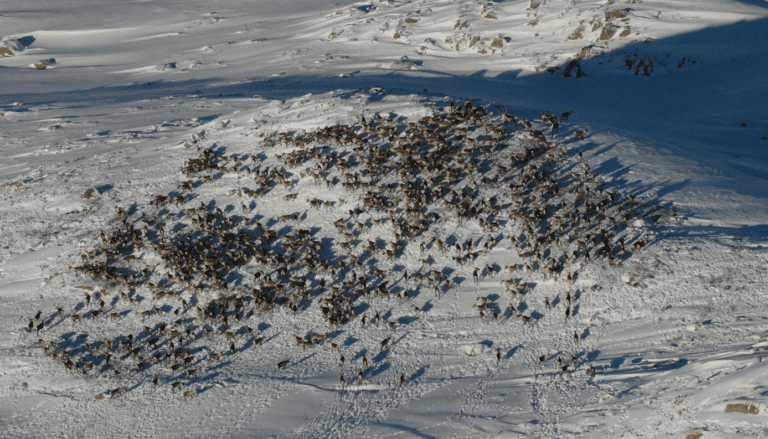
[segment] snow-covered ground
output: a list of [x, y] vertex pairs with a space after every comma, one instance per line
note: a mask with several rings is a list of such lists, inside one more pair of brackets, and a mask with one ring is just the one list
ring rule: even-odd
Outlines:
[[768, 63], [768, 3], [760, 1], [526, 1], [263, 1], [47, 2], [10, 0], [0, 14], [0, 437], [546, 437], [703, 438], [768, 437], [768, 296]]

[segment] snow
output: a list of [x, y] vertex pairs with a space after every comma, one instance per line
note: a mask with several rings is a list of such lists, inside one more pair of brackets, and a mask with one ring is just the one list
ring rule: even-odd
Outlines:
[[[767, 435], [768, 355], [768, 164], [766, 52], [768, 5], [760, 1], [399, 1], [191, 1], [11, 2], [0, 13], [0, 424], [2, 437], [627, 437], [759, 437]], [[443, 134], [466, 155], [441, 155], [434, 165], [478, 164], [472, 176], [465, 170], [420, 210], [423, 230], [411, 237], [365, 200], [365, 192], [387, 198], [398, 222], [407, 220], [405, 181], [439, 184], [426, 170], [396, 171], [398, 143], [382, 130], [392, 126], [404, 145], [417, 143], [417, 126], [439, 129], [424, 117], [444, 117], [470, 102], [488, 112], [477, 121], [454, 122]], [[328, 262], [337, 274], [295, 263], [283, 277], [248, 250], [240, 260], [218, 237], [217, 227], [246, 232], [254, 247], [289, 256], [312, 255]], [[207, 250], [226, 279], [220, 286], [200, 273], [183, 280], [164, 256], [165, 248], [189, 242], [189, 252], [208, 238], [219, 243]], [[565, 201], [563, 244], [538, 243], [545, 257], [533, 259], [523, 231], [534, 206], [548, 205], [547, 219]], [[567, 214], [584, 212], [585, 187], [593, 204], [613, 192], [617, 200], [588, 227], [574, 229]], [[143, 242], [105, 258], [103, 237], [124, 229], [122, 214]], [[71, 268], [107, 261], [121, 273], [135, 273], [137, 285], [116, 284]], [[331, 327], [322, 315], [333, 286], [343, 291], [355, 313]], [[509, 190], [535, 168], [562, 187], [557, 194]], [[228, 321], [205, 319], [197, 310], [225, 296], [242, 297], [245, 305], [229, 309]], [[509, 157], [537, 144], [521, 118], [556, 143], [515, 163]], [[369, 143], [359, 145], [328, 139], [318, 130], [341, 125]], [[450, 190], [479, 210], [481, 215], [457, 220]], [[182, 168], [212, 152], [219, 168], [185, 175]], [[597, 257], [598, 228], [612, 235], [612, 264]], [[272, 308], [254, 303], [258, 286], [278, 303]], [[366, 168], [360, 158], [376, 153], [375, 146], [390, 156]], [[569, 113], [555, 132], [541, 114]], [[310, 148], [321, 153], [287, 164], [294, 151]], [[287, 287], [287, 294], [275, 294], [264, 278], [267, 274]], [[151, 203], [156, 195], [186, 197], [178, 203]], [[741, 403], [755, 404], [756, 414], [725, 409]], [[372, 294], [353, 297], [365, 274]], [[117, 345], [131, 334], [137, 354]], [[564, 264], [549, 274], [547, 255]], [[66, 353], [86, 373], [65, 367]], [[306, 282], [307, 298], [301, 291], [287, 275]], [[590, 247], [591, 261], [585, 261], [578, 240]], [[343, 187], [368, 182], [391, 188]], [[256, 224], [280, 236], [273, 243]], [[184, 365], [178, 341], [193, 359]], [[419, 158], [436, 147], [420, 143]], [[160, 298], [157, 284], [174, 293]]]

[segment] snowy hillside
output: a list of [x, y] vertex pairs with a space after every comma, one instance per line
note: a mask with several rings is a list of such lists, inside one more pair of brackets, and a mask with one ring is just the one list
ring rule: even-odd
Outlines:
[[370, 2], [86, 2], [69, 0], [55, 4], [10, 1], [0, 12], [0, 384], [0, 437], [494, 437], [754, 438], [768, 435], [768, 320], [768, 157], [767, 4], [763, 2], [374, 1]]

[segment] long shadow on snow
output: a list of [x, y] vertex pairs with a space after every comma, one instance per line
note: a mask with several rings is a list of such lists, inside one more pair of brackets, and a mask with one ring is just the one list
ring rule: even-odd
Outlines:
[[[57, 102], [110, 101], [122, 102], [180, 94], [199, 93], [210, 98], [245, 97], [257, 94], [268, 99], [287, 99], [310, 93], [316, 94], [337, 90], [367, 90], [377, 85], [396, 93], [422, 93], [426, 88], [430, 95], [447, 95], [456, 100], [475, 98], [515, 108], [515, 114], [530, 119], [537, 118], [540, 111], [562, 112], [573, 108], [574, 129], [580, 121], [589, 120], [591, 132], [608, 131], [646, 141], [662, 153], [667, 150], [680, 157], [698, 157], [702, 163], [715, 160], [717, 165], [740, 175], [750, 175], [731, 188], [744, 195], [765, 198], [762, 189], [768, 181], [768, 172], [753, 168], [733, 160], [723, 162], [723, 150], [747, 158], [764, 156], [765, 140], [754, 139], [735, 123], [758, 119], [768, 99], [768, 83], [759, 79], [764, 74], [753, 60], [766, 59], [768, 46], [755, 43], [768, 40], [768, 17], [678, 35], [647, 43], [635, 42], [608, 52], [599, 57], [580, 61], [581, 67], [590, 76], [565, 78], [545, 72], [534, 74], [510, 71], [488, 78], [483, 70], [464, 76], [440, 72], [430, 77], [423, 77], [424, 71], [403, 71], [355, 75], [349, 78], [305, 76], [288, 76], [264, 79], [242, 84], [210, 85], [221, 81], [215, 79], [173, 82], [153, 81], [152, 85], [115, 86], [55, 93], [13, 92], [4, 95], [8, 101], [20, 101], [34, 105]], [[656, 65], [654, 73], [647, 77], [627, 69], [624, 59], [654, 58], [667, 66]], [[624, 179], [612, 185], [638, 193], [646, 192], [648, 188]], [[614, 160], [606, 165], [620, 178], [629, 171]], [[663, 195], [683, 188], [686, 182], [661, 184]], [[674, 64], [683, 57], [699, 62], [679, 68]], [[588, 136], [583, 147], [591, 147]]]
[[410, 437], [422, 438], [429, 439], [437, 439], [436, 437], [424, 434], [420, 432], [414, 428], [405, 426], [400, 424], [387, 423], [381, 422], [376, 422], [372, 424], [377, 426], [386, 427], [398, 431], [402, 433], [406, 433]]

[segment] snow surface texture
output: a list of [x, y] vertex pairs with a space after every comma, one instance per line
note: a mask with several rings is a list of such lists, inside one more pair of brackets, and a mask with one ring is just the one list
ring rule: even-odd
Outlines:
[[767, 11], [765, 2], [481, 2], [459, 0], [427, 2], [98, 2], [6, 2], [0, 17], [0, 201], [0, 437], [663, 437], [768, 437], [766, 334], [768, 247], [766, 69]]

